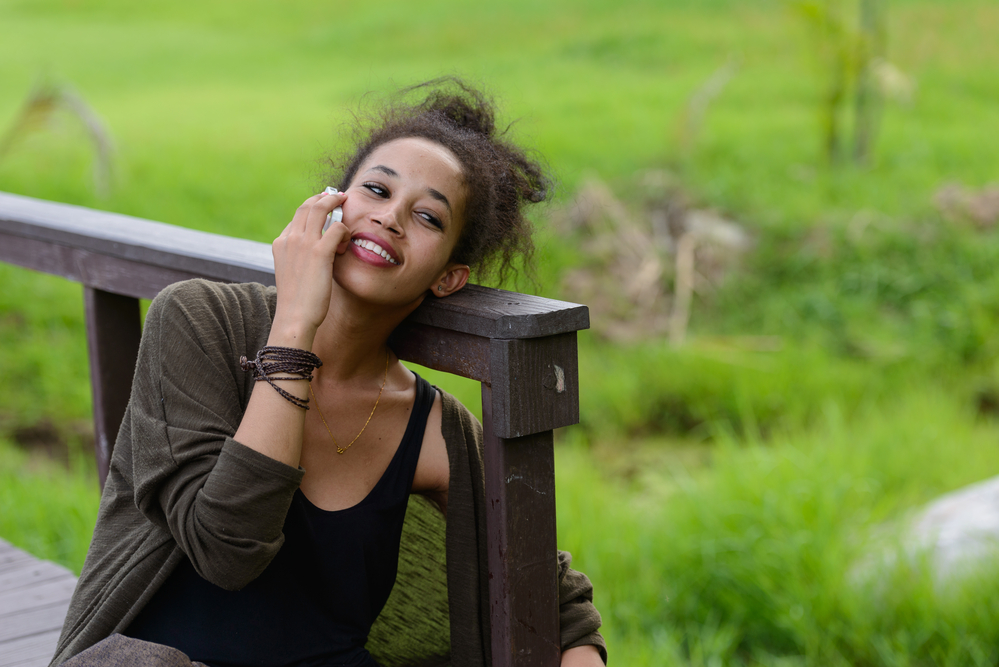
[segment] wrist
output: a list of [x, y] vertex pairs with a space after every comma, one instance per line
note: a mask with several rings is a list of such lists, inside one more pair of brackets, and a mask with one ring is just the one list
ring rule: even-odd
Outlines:
[[283, 322], [276, 318], [272, 325], [268, 338], [267, 345], [271, 346], [290, 347], [311, 351], [318, 328], [295, 323]]
[[604, 667], [604, 663], [598, 648], [593, 645], [583, 645], [562, 651], [560, 663], [561, 667]]

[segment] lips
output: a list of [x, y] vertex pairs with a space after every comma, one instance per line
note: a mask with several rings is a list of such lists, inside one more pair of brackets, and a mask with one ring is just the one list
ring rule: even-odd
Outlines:
[[355, 253], [363, 259], [367, 259], [376, 260], [377, 257], [391, 265], [396, 266], [400, 264], [397, 254], [391, 246], [377, 237], [373, 235], [365, 233], [361, 233], [351, 237], [351, 243], [354, 249]]

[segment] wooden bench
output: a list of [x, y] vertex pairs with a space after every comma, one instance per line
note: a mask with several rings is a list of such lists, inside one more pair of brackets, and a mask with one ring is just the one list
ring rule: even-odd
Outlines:
[[[578, 423], [578, 377], [576, 332], [589, 326], [586, 306], [471, 285], [447, 299], [427, 299], [393, 335], [392, 347], [401, 359], [480, 381], [485, 445], [489, 582], [493, 664], [553, 667], [559, 662], [553, 429]], [[94, 410], [97, 466], [102, 484], [107, 474], [110, 452], [127, 403], [141, 331], [139, 298], [151, 298], [172, 282], [198, 277], [219, 281], [274, 283], [273, 261], [269, 245], [86, 208], [0, 193], [0, 260], [60, 276], [83, 284]]]
[[45, 667], [51, 661], [77, 578], [64, 567], [40, 560], [0, 539], [0, 667]]

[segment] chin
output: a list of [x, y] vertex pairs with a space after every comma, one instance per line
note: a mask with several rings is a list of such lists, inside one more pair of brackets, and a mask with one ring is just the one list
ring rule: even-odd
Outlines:
[[416, 291], [412, 288], [412, 280], [386, 281], [368, 271], [354, 269], [337, 263], [334, 267], [333, 277], [336, 285], [353, 297], [370, 305], [391, 308], [397, 308], [408, 313], [420, 305], [427, 294], [427, 289]]

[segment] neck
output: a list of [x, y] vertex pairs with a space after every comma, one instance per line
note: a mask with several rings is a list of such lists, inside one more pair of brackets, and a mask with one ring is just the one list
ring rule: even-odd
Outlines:
[[387, 340], [396, 327], [421, 303], [422, 299], [406, 307], [385, 307], [362, 302], [334, 283], [329, 312], [317, 331], [312, 350], [324, 362], [319, 374], [327, 381], [342, 381], [376, 376], [380, 379], [384, 372], [386, 355], [388, 354]]

